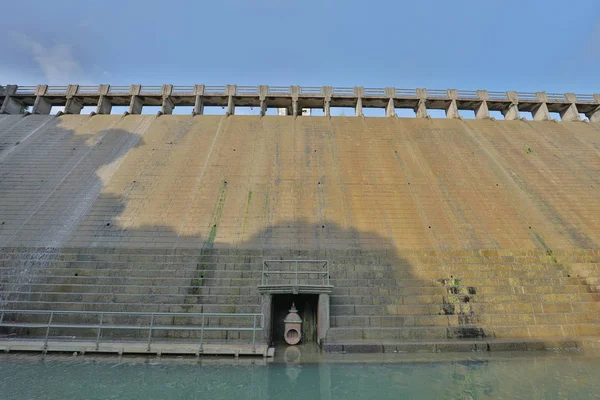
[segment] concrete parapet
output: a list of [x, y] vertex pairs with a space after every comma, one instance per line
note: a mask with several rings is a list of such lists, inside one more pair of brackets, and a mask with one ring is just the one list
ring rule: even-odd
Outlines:
[[205, 85], [195, 85], [194, 88], [193, 92], [194, 98], [194, 107], [193, 114], [196, 115], [202, 115], [204, 111], [204, 108], [203, 97], [205, 89]]
[[441, 90], [381, 88], [343, 87], [336, 88], [329, 86], [314, 87], [282, 86], [269, 87], [265, 85], [237, 87], [236, 85], [210, 86], [207, 94], [204, 85], [182, 86], [163, 85], [161, 91], [158, 86], [133, 85], [128, 89], [124, 87], [70, 85], [66, 87], [40, 85], [37, 91], [35, 87], [11, 85], [12, 92], [7, 88], [1, 95], [3, 113], [21, 113], [31, 105], [34, 113], [44, 114], [51, 111], [51, 106], [65, 106], [65, 113], [74, 114], [79, 113], [83, 106], [97, 106], [97, 114], [109, 114], [113, 105], [129, 105], [129, 114], [140, 114], [144, 105], [161, 106], [161, 114], [170, 114], [177, 106], [194, 106], [193, 115], [202, 114], [205, 105], [227, 108], [226, 115], [234, 115], [236, 106], [260, 107], [260, 114], [264, 116], [269, 107], [285, 110], [285, 115], [301, 115], [301, 110], [323, 108], [325, 116], [330, 116], [332, 107], [354, 107], [356, 116], [362, 116], [364, 108], [383, 108], [387, 117], [396, 116], [395, 108], [413, 109], [418, 118], [427, 117], [427, 109], [444, 110], [448, 118], [458, 118], [461, 110], [473, 110], [477, 119], [489, 118], [490, 111], [501, 111], [507, 120], [520, 119], [519, 111], [531, 112], [534, 120], [548, 120], [551, 112], [558, 112], [564, 121], [576, 121], [583, 113], [593, 122], [599, 121], [600, 115], [596, 113], [600, 105], [600, 99], [597, 95], [513, 92], [462, 91], [454, 89]]
[[487, 90], [477, 90], [477, 96], [480, 101], [480, 103], [476, 106], [475, 111], [475, 115], [476, 119], [486, 119], [490, 118], [490, 116], [488, 107], [487, 102], [489, 98]]
[[130, 86], [130, 90], [129, 93], [131, 97], [128, 113], [131, 114], [141, 114], [143, 103], [139, 96], [141, 91], [141, 85], [135, 85], [135, 84]]
[[18, 85], [7, 85], [5, 92], [5, 97], [2, 105], [0, 108], [0, 114], [20, 114], [22, 111], [23, 103], [14, 97], [17, 91]]
[[456, 99], [458, 98], [458, 91], [455, 89], [448, 89], [447, 91], [447, 95], [450, 100], [451, 100], [447, 107], [445, 111], [446, 113], [446, 117], [449, 118], [459, 118], [458, 108]]
[[505, 93], [510, 103], [501, 111], [506, 121], [507, 120], [516, 120], [520, 119], [520, 112], [518, 106], [518, 93], [515, 91], [509, 91]]
[[96, 111], [97, 114], [110, 114], [112, 109], [112, 104], [107, 96], [110, 90], [110, 85], [100, 85], [98, 92], [100, 97], [98, 103]]
[[541, 121], [550, 120], [550, 116], [549, 111], [547, 105], [548, 98], [546, 92], [536, 92], [536, 98], [539, 103], [534, 104], [531, 111], [534, 121]]
[[32, 111], [33, 114], [50, 114], [52, 106], [51, 104], [45, 96], [48, 89], [48, 85], [38, 85], [36, 89], [36, 97], [34, 105]]
[[579, 121], [580, 119], [579, 113], [575, 104], [577, 100], [575, 93], [565, 93], [565, 97], [570, 104], [565, 108], [559, 112], [562, 121]]

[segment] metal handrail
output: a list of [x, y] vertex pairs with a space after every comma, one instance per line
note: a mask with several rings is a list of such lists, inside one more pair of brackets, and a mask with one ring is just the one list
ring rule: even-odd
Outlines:
[[194, 86], [173, 86], [173, 90], [172, 93], [175, 94], [193, 94], [194, 90]]
[[99, 86], [79, 86], [77, 89], [77, 94], [95, 94], [98, 92], [99, 88]]
[[18, 86], [16, 92], [18, 94], [35, 94], [37, 87], [35, 86]]
[[547, 93], [547, 97], [549, 101], [554, 102], [565, 102], [567, 101], [565, 96], [564, 94], [556, 93]]
[[396, 88], [396, 96], [399, 97], [416, 97], [416, 89], [410, 89]]
[[596, 100], [593, 94], [575, 94], [576, 100], [580, 102], [595, 102]]
[[459, 98], [470, 99], [478, 99], [478, 95], [477, 91], [465, 90], [457, 90], [457, 93]]
[[67, 89], [67, 86], [48, 86], [47, 89], [46, 93], [49, 94], [61, 94], [66, 93]]
[[257, 86], [237, 86], [236, 90], [236, 94], [258, 94], [259, 92], [259, 87]]
[[301, 85], [300, 89], [300, 93], [303, 94], [316, 94], [320, 95], [323, 94], [323, 88], [321, 87], [302, 87]]
[[537, 94], [533, 92], [517, 92], [518, 98], [520, 100], [532, 101], [536, 101], [537, 99]]
[[446, 90], [427, 90], [427, 96], [433, 98], [448, 98], [448, 95]]
[[268, 93], [271, 94], [289, 94], [291, 89], [290, 88], [289, 86], [268, 86]]
[[111, 86], [110, 85], [108, 94], [129, 94], [130, 88], [129, 86]]
[[162, 91], [162, 86], [142, 86], [140, 90], [140, 93], [143, 94], [160, 94]]
[[491, 100], [507, 100], [508, 98], [506, 92], [492, 91], [488, 91], [488, 98]]
[[[44, 349], [47, 349], [51, 328], [80, 329], [97, 329], [96, 340], [96, 350], [98, 350], [102, 337], [102, 330], [148, 330], [147, 352], [151, 349], [153, 331], [169, 330], [182, 331], [200, 331], [201, 337], [198, 352], [203, 353], [204, 337], [204, 331], [252, 331], [252, 341], [253, 351], [256, 351], [256, 331], [264, 330], [264, 315], [257, 313], [181, 313], [159, 312], [121, 312], [99, 311], [74, 311], [52, 310], [0, 310], [0, 327], [29, 328], [45, 328]], [[215, 317], [252, 318], [252, 327], [206, 327], [206, 317]], [[155, 318], [160, 316], [173, 317], [179, 316], [192, 317], [200, 317], [202, 322], [200, 326], [153, 325]], [[104, 324], [104, 316], [150, 316], [150, 322], [148, 326], [120, 324]], [[55, 315], [92, 315], [99, 316], [99, 322], [95, 324], [75, 324], [53, 323]], [[49, 315], [47, 323], [34, 323], [4, 322], [5, 314], [26, 314]], [[257, 318], [261, 322], [257, 327]]]
[[[269, 275], [294, 275], [293, 283], [295, 287], [300, 285], [299, 275], [314, 275], [321, 276], [323, 286], [330, 286], [329, 263], [327, 260], [263, 260], [263, 268], [261, 276], [261, 285], [269, 285], [268, 281]], [[269, 263], [286, 264], [294, 266], [293, 270], [269, 270]], [[318, 264], [320, 269], [316, 270], [303, 271], [299, 271], [299, 266], [302, 264]]]
[[333, 94], [336, 95], [354, 95], [354, 88], [350, 87], [333, 87]]
[[225, 94], [226, 87], [224, 86], [205, 86], [204, 93], [207, 94]]
[[364, 92], [365, 96], [385, 96], [385, 89], [383, 88], [364, 88]]

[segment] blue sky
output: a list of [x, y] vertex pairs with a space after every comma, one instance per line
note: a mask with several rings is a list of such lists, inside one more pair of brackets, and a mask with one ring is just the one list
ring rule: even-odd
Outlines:
[[512, 1], [410, 1], [258, 0], [252, 1], [230, 0], [176, 2], [154, 1], [7, 1], [2, 6], [4, 40], [0, 41], [0, 84], [26, 84], [109, 83], [115, 85], [172, 83], [177, 84], [241, 84], [362, 86], [443, 89], [447, 88], [591, 93], [600, 91], [600, 1]]

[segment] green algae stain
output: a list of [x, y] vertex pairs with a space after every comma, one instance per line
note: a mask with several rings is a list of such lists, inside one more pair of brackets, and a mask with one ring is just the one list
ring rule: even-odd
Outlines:
[[227, 181], [224, 181], [220, 191], [220, 194], [216, 205], [214, 214], [213, 223], [211, 230], [205, 242], [204, 247], [209, 249], [213, 247], [221, 217], [224, 204], [226, 197], [227, 185]]

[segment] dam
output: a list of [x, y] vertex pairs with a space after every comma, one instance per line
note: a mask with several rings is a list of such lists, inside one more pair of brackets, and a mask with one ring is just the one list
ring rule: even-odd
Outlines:
[[[599, 95], [505, 93], [351, 88], [333, 88], [205, 86], [111, 87], [21, 87], [13, 85], [1, 92], [0, 134], [0, 350], [17, 350], [160, 353], [269, 354], [269, 348], [283, 340], [283, 319], [294, 301], [303, 320], [302, 337], [329, 352], [411, 352], [529, 350], [600, 347], [600, 112]], [[235, 106], [258, 106], [261, 115], [236, 115]], [[331, 107], [355, 107], [355, 116], [331, 116]], [[384, 108], [386, 117], [364, 117], [362, 109], [372, 107]], [[325, 116], [300, 116], [300, 108], [322, 108]], [[223, 115], [204, 115], [203, 106], [224, 106]], [[397, 118], [396, 108], [414, 109], [416, 118]], [[193, 115], [173, 115], [174, 107], [194, 106]], [[157, 115], [140, 114], [146, 104], [162, 107]], [[444, 109], [447, 118], [428, 118], [428, 109]], [[286, 116], [265, 115], [267, 108], [286, 108]], [[125, 114], [111, 114], [111, 106], [128, 106]], [[457, 111], [472, 110], [476, 119], [463, 119]], [[491, 119], [489, 111], [501, 111], [504, 120]], [[79, 114], [84, 106], [97, 107], [90, 115]], [[52, 107], [64, 106], [64, 113], [49, 115]], [[531, 119], [522, 119], [522, 112], [531, 112]]]

